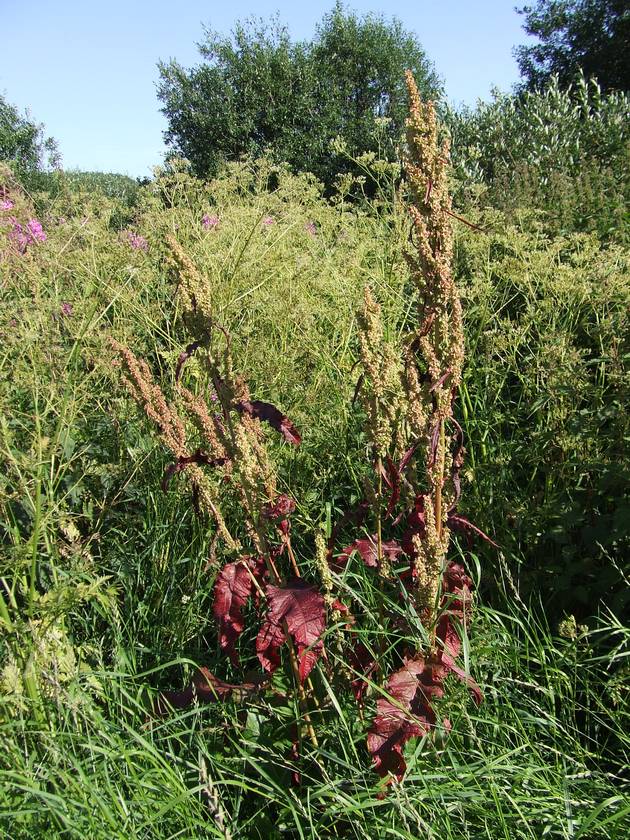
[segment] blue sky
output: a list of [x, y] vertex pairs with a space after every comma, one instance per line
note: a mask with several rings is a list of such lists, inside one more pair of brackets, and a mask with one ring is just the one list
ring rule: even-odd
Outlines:
[[[149, 175], [153, 166], [161, 162], [165, 149], [161, 138], [166, 124], [156, 97], [157, 61], [174, 58], [187, 67], [200, 62], [196, 44], [202, 37], [202, 24], [227, 35], [236, 21], [253, 15], [266, 18], [277, 12], [295, 40], [313, 37], [317, 22], [334, 6], [334, 0], [301, 5], [283, 0], [234, 0], [227, 2], [192, 0], [126, 0], [81, 0], [0, 0], [2, 43], [0, 51], [0, 93], [23, 111], [28, 108], [34, 119], [45, 124], [48, 133], [57, 139], [65, 167]], [[399, 17], [406, 29], [415, 32], [445, 83], [449, 100], [473, 104], [477, 98], [487, 98], [493, 85], [507, 91], [518, 78], [517, 66], [512, 54], [513, 46], [526, 40], [513, 0], [396, 0], [376, 2], [356, 0], [345, 5], [360, 14], [370, 12]]]

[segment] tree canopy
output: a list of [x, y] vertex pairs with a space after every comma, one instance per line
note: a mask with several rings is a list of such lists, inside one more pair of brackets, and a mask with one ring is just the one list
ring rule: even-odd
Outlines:
[[43, 126], [34, 122], [28, 115], [21, 114], [17, 108], [0, 95], [0, 160], [9, 163], [18, 175], [23, 176], [40, 171], [47, 165], [56, 165], [59, 161], [59, 155], [56, 142], [51, 138], [45, 138]]
[[376, 150], [374, 123], [376, 117], [385, 117], [388, 135], [396, 141], [402, 132], [406, 110], [404, 70], [411, 69], [425, 95], [438, 96], [441, 87], [432, 65], [414, 34], [405, 31], [400, 22], [369, 14], [361, 18], [338, 5], [322, 20], [312, 41], [294, 42], [277, 17], [267, 21], [252, 19], [238, 24], [228, 38], [206, 29], [199, 48], [204, 63], [187, 70], [174, 61], [159, 64], [161, 79], [158, 94], [169, 125], [164, 138], [173, 151], [189, 159], [197, 175], [212, 176], [223, 160], [268, 153], [276, 160], [286, 162], [296, 171], [311, 171], [329, 187], [338, 172], [348, 168], [348, 160], [331, 150], [331, 141], [340, 136], [352, 156]]
[[563, 87], [574, 82], [581, 69], [586, 77], [596, 77], [603, 91], [615, 90], [630, 91], [630, 9], [627, 0], [537, 0], [536, 6], [525, 6], [518, 11], [525, 17], [524, 30], [540, 40], [537, 44], [520, 46], [515, 50], [521, 73], [528, 89], [539, 89], [547, 83], [552, 75], [556, 75]]

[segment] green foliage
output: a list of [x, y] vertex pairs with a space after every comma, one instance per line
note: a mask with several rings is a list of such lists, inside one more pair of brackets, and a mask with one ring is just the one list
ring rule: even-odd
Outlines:
[[63, 179], [73, 191], [92, 193], [116, 200], [129, 207], [133, 207], [137, 204], [139, 192], [139, 181], [129, 176], [118, 173], [95, 172], [76, 170], [64, 170]]
[[[315, 532], [329, 529], [364, 494], [365, 447], [360, 406], [353, 404], [357, 351], [355, 313], [367, 281], [382, 300], [387, 335], [403, 331], [413, 302], [401, 256], [409, 223], [396, 211], [324, 202], [316, 182], [263, 159], [256, 164], [234, 163], [206, 184], [175, 163], [140, 191], [132, 228], [149, 242], [146, 253], [112, 229], [113, 199], [65, 190], [37, 205], [48, 239], [19, 254], [9, 249], [5, 224], [0, 227], [0, 451], [0, 835], [9, 838], [121, 837], [346, 838], [402, 837], [624, 840], [628, 835], [628, 629], [620, 622], [627, 588], [622, 563], [627, 547], [629, 292], [627, 248], [603, 246], [593, 234], [551, 237], [532, 211], [515, 226], [500, 212], [471, 215], [488, 233], [461, 228], [456, 239], [457, 273], [466, 290], [468, 359], [458, 416], [467, 434], [467, 512], [501, 544], [501, 554], [480, 549], [469, 571], [486, 591], [463, 649], [486, 700], [473, 714], [463, 688], [448, 700], [452, 731], [446, 743], [407, 750], [408, 777], [381, 800], [363, 739], [380, 690], [370, 689], [362, 721], [324, 668], [312, 677], [325, 700], [313, 714], [323, 735], [319, 750], [301, 744], [301, 786], [292, 786], [290, 753], [300, 715], [284, 684], [246, 710], [233, 700], [156, 720], [148, 713], [158, 690], [186, 685], [197, 662], [229, 681], [235, 673], [219, 650], [211, 608], [216, 567], [207, 565], [213, 536], [174, 476], [168, 493], [158, 489], [167, 459], [127, 398], [110, 363], [109, 335], [133, 347], [167, 388], [176, 359], [189, 338], [165, 262], [164, 235], [176, 235], [207, 282], [218, 317], [230, 330], [236, 365], [246, 372], [256, 398], [272, 400], [291, 416], [304, 436], [299, 450], [279, 445], [273, 455], [300, 505], [291, 519], [298, 563], [313, 570]], [[350, 561], [341, 583], [374, 619], [363, 641], [388, 655], [395, 635], [379, 627], [379, 604], [400, 611], [400, 593], [388, 593], [361, 563]], [[12, 214], [25, 223], [37, 209], [11, 181]], [[332, 630], [325, 643], [333, 667], [342, 666]], [[186, 362], [186, 384], [197, 383], [196, 358]], [[555, 632], [563, 607], [578, 616]], [[203, 227], [205, 213], [219, 216], [217, 227]], [[551, 601], [544, 619], [536, 589]]]
[[592, 236], [575, 234], [549, 239], [533, 213], [521, 214], [518, 227], [506, 226], [504, 216], [490, 213], [479, 220], [488, 233], [463, 233], [458, 247], [459, 271], [468, 281], [464, 306], [471, 362], [462, 391], [463, 424], [469, 438], [472, 485], [463, 496], [469, 499], [470, 513], [509, 555], [520, 558], [519, 575], [527, 591], [540, 591], [550, 615], [567, 608], [587, 615], [598, 597], [620, 610], [627, 607], [628, 591], [621, 572], [630, 546], [630, 497], [624, 478], [630, 468], [627, 444], [630, 434], [626, 405], [630, 397], [629, 358], [630, 268], [627, 249], [603, 246]]
[[525, 16], [524, 30], [530, 35], [537, 36], [540, 44], [519, 46], [515, 50], [521, 72], [529, 89], [536, 89], [544, 86], [556, 75], [563, 86], [570, 85], [581, 71], [587, 78], [595, 77], [605, 91], [616, 90], [629, 92], [630, 88], [630, 67], [627, 59], [630, 49], [630, 17], [626, 0], [537, 0], [536, 6], [525, 6], [519, 12]]
[[287, 162], [295, 172], [311, 171], [330, 189], [338, 172], [352, 168], [346, 156], [331, 153], [331, 141], [340, 136], [352, 156], [379, 150], [374, 130], [374, 118], [387, 118], [389, 139], [398, 142], [406, 113], [403, 70], [412, 68], [423, 92], [435, 95], [439, 88], [437, 77], [415, 36], [405, 31], [397, 19], [391, 22], [371, 14], [361, 18], [337, 5], [331, 13], [324, 17], [312, 42], [292, 43], [286, 28], [276, 18], [268, 22], [252, 20], [237, 25], [230, 39], [206, 30], [200, 51], [205, 63], [188, 70], [173, 61], [159, 64], [161, 77], [159, 97], [170, 126], [165, 137], [176, 153], [190, 160], [197, 176], [215, 175], [222, 161], [270, 153], [276, 162]]
[[627, 203], [630, 198], [627, 174], [630, 157], [630, 96], [620, 93], [603, 94], [598, 84], [580, 77], [574, 86], [563, 90], [555, 77], [544, 90], [517, 96], [495, 92], [491, 102], [479, 102], [475, 109], [446, 112], [446, 120], [452, 135], [454, 176], [463, 185], [458, 198], [465, 203], [475, 196], [485, 203], [506, 210], [533, 207], [546, 211], [553, 231], [585, 230], [623, 240], [628, 237]]
[[0, 161], [10, 164], [14, 172], [30, 186], [38, 184], [38, 176], [45, 168], [59, 165], [59, 155], [56, 142], [51, 138], [45, 138], [43, 125], [35, 123], [28, 115], [22, 115], [17, 108], [9, 103], [0, 94]]

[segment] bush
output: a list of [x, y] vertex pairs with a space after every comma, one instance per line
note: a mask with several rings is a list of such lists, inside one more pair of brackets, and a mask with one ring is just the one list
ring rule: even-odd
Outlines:
[[189, 159], [197, 176], [214, 176], [223, 160], [234, 161], [245, 155], [256, 157], [268, 152], [275, 162], [288, 163], [295, 172], [312, 171], [330, 191], [337, 173], [352, 168], [346, 156], [333, 154], [330, 143], [339, 135], [353, 157], [379, 149], [374, 134], [374, 118], [386, 118], [389, 137], [397, 143], [402, 135], [406, 106], [403, 78], [405, 68], [413, 70], [425, 95], [439, 92], [437, 76], [415, 36], [403, 29], [399, 21], [371, 15], [360, 18], [338, 6], [323, 19], [312, 42], [294, 43], [276, 18], [269, 23], [250, 21], [237, 25], [230, 39], [208, 31], [200, 48], [205, 63], [188, 71], [175, 62], [160, 64], [161, 83], [158, 94], [170, 126], [165, 136], [175, 153]]
[[627, 171], [630, 158], [630, 96], [619, 93], [603, 94], [596, 82], [580, 77], [574, 86], [563, 91], [556, 78], [541, 92], [529, 92], [519, 96], [495, 93], [491, 103], [479, 103], [475, 110], [449, 111], [447, 118], [453, 141], [454, 173], [470, 195], [472, 183], [485, 189], [484, 200], [502, 209], [533, 207], [545, 210], [555, 231], [563, 229], [593, 230], [602, 235], [625, 239], [628, 235], [628, 217], [625, 209], [629, 197]]

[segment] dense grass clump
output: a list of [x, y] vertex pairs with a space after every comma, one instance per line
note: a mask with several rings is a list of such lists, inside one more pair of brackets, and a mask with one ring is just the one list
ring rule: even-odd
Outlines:
[[[278, 474], [298, 503], [292, 518], [294, 549], [300, 563], [311, 564], [318, 533], [328, 537], [336, 521], [361, 498], [370, 468], [361, 402], [354, 399], [359, 353], [356, 314], [367, 282], [379, 298], [386, 338], [396, 342], [408, 330], [416, 300], [402, 256], [410, 224], [398, 205], [357, 206], [323, 201], [317, 182], [265, 163], [232, 165], [209, 184], [194, 180], [183, 167], [172, 167], [139, 191], [135, 210], [113, 198], [81, 193], [40, 194], [35, 203], [3, 175], [9, 210], [0, 211], [0, 421], [3, 468], [0, 477], [0, 829], [5, 837], [394, 837], [625, 838], [629, 832], [627, 630], [622, 619], [626, 596], [628, 425], [628, 254], [622, 245], [604, 246], [593, 233], [552, 234], [531, 212], [507, 220], [501, 211], [486, 211], [455, 232], [455, 273], [463, 293], [468, 357], [455, 411], [467, 437], [467, 465], [462, 474], [464, 511], [500, 545], [500, 551], [461, 539], [458, 550], [483, 597], [477, 600], [472, 637], [463, 639], [464, 668], [480, 683], [485, 703], [475, 709], [455, 682], [443, 707], [453, 727], [448, 738], [410, 742], [405, 753], [407, 776], [382, 799], [365, 746], [365, 730], [380, 695], [376, 678], [360, 720], [354, 705], [322, 669], [316, 678], [322, 708], [310, 710], [320, 734], [317, 749], [304, 740], [299, 766], [290, 757], [301, 712], [288, 691], [190, 708], [157, 719], [151, 712], [158, 691], [182, 687], [201, 664], [229, 682], [237, 676], [219, 647], [211, 606], [216, 567], [207, 568], [213, 529], [198, 514], [180, 475], [163, 491], [160, 486], [169, 458], [121, 387], [111, 348], [112, 338], [142, 356], [170, 399], [178, 356], [196, 334], [195, 314], [178, 291], [166, 236], [175, 237], [206, 284], [207, 299], [231, 338], [232, 357], [258, 399], [279, 404], [303, 433], [300, 449], [269, 443]], [[342, 578], [345, 589], [375, 620], [373, 640], [387, 648], [392, 639], [378, 628], [379, 610], [400, 612], [400, 593], [383, 589], [360, 563], [350, 562]], [[202, 381], [201, 361], [194, 357], [185, 364], [190, 388]], [[47, 239], [16, 240], [35, 218]], [[344, 664], [332, 638], [325, 639], [332, 666]], [[240, 510], [227, 507], [228, 522], [236, 524]]]

